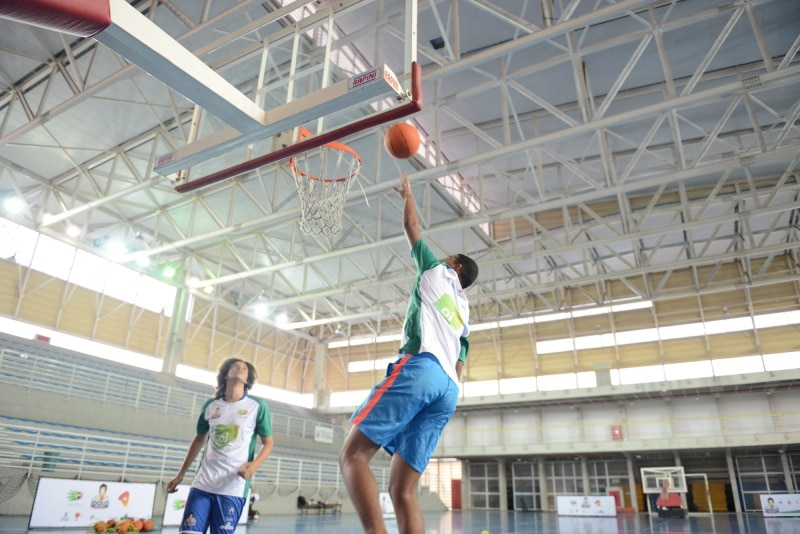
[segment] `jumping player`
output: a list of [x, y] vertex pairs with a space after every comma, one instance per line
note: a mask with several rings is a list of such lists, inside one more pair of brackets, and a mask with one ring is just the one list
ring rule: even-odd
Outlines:
[[339, 463], [347, 489], [366, 532], [381, 534], [386, 532], [378, 496], [378, 487], [368, 463], [381, 446], [392, 456], [389, 483], [389, 489], [400, 532], [406, 534], [424, 533], [424, 524], [416, 493], [418, 482], [447, 423], [455, 410], [458, 397], [458, 381], [466, 359], [469, 313], [468, 302], [463, 290], [469, 287], [477, 277], [478, 267], [472, 259], [459, 253], [438, 261], [422, 239], [413, 194], [404, 172], [400, 178], [400, 187], [395, 189], [404, 200], [403, 225], [417, 272], [417, 278], [409, 302], [399, 359], [388, 367], [386, 377], [370, 393], [351, 418], [353, 425], [340, 453]]

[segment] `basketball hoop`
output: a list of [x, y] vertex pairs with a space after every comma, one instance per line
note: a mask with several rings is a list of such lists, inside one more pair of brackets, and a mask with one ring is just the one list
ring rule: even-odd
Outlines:
[[[289, 167], [296, 183], [301, 204], [301, 228], [304, 234], [330, 236], [341, 231], [343, 209], [353, 181], [360, 169], [361, 163], [360, 156], [351, 148], [341, 143], [334, 141], [322, 145], [318, 151], [308, 151], [292, 156], [289, 160]], [[310, 132], [301, 126], [299, 130], [298, 141], [311, 136]]]

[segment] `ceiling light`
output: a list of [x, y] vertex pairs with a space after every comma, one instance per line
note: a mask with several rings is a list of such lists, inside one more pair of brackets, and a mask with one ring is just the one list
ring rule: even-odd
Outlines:
[[17, 197], [9, 197], [4, 202], [4, 208], [7, 212], [15, 214], [23, 211], [25, 207], [25, 203]]
[[144, 256], [137, 259], [136, 262], [140, 267], [148, 267], [151, 263], [151, 261], [149, 257]]
[[263, 302], [258, 302], [254, 307], [254, 312], [257, 316], [261, 317], [265, 317], [268, 313], [269, 309], [267, 303]]
[[162, 278], [170, 279], [174, 279], [177, 273], [177, 270], [175, 266], [169, 264], [165, 264], [160, 270]]
[[288, 324], [288, 317], [286, 313], [280, 313], [275, 319], [275, 324], [278, 328], [282, 328]]
[[71, 224], [67, 226], [66, 230], [66, 234], [70, 237], [76, 238], [80, 235], [81, 231], [80, 227], [79, 227], [75, 225]]
[[116, 240], [111, 240], [104, 244], [104, 248], [111, 259], [117, 259], [123, 256], [128, 252], [127, 247], [122, 241]]
[[208, 285], [203, 288], [203, 292], [208, 295], [212, 294], [214, 292], [214, 288], [212, 285]]

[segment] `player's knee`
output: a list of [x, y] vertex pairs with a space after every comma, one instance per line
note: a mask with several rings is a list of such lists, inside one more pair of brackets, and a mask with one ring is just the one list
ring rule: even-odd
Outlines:
[[389, 480], [389, 493], [393, 503], [394, 503], [395, 507], [400, 507], [405, 503], [413, 502], [416, 498], [416, 492], [417, 490], [416, 485], [412, 486], [398, 482]]

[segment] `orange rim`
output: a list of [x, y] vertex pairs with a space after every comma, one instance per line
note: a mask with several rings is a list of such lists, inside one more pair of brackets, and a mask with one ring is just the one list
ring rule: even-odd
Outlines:
[[[339, 178], [324, 178], [308, 174], [297, 167], [295, 156], [289, 157], [289, 165], [292, 172], [310, 180], [314, 180], [324, 182], [342, 182], [352, 178], [357, 174], [361, 164], [361, 159], [358, 153], [347, 145], [336, 141], [332, 141], [323, 145], [323, 146], [349, 154], [355, 158], [358, 163], [357, 169], [347, 176]], [[311, 132], [301, 125], [299, 128], [298, 141], [308, 138], [312, 136]]]

